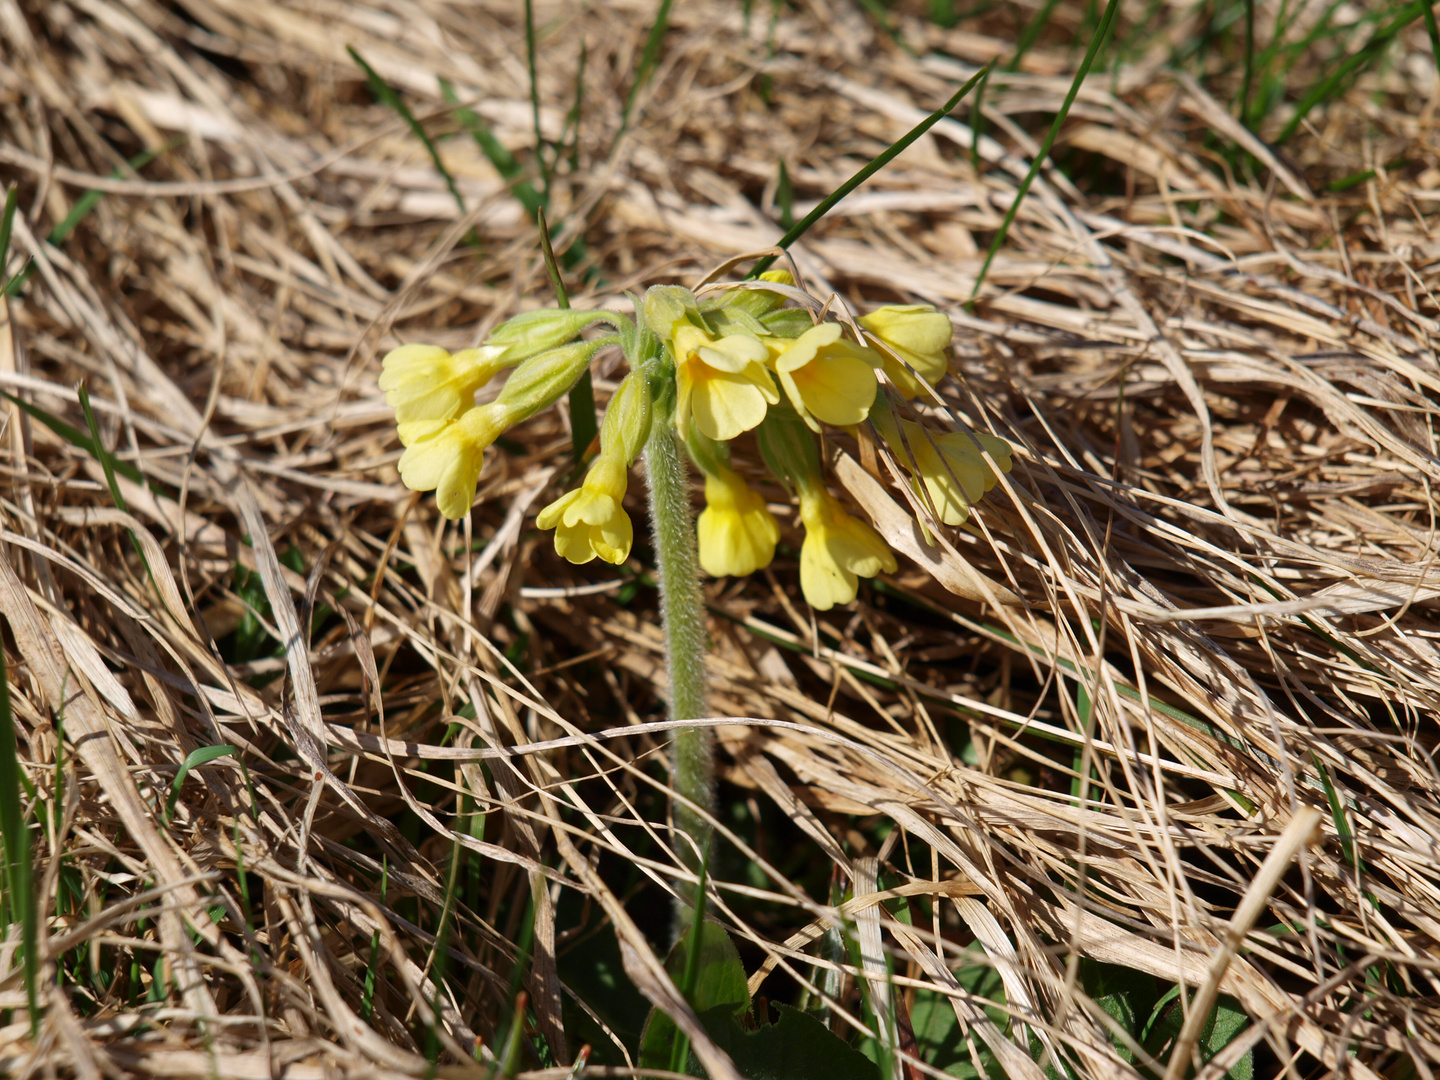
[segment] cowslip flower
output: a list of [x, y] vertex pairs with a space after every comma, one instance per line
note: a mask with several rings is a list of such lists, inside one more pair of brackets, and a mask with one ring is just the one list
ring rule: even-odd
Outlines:
[[745, 334], [733, 334], [717, 339], [698, 327], [682, 323], [670, 343], [676, 359], [676, 426], [684, 434], [692, 420], [707, 437], [725, 442], [761, 424], [768, 407], [780, 401], [770, 373], [763, 364], [771, 353], [759, 339]]
[[881, 347], [886, 375], [895, 387], [909, 397], [917, 397], [923, 390], [917, 378], [932, 386], [948, 372], [948, 350], [954, 332], [949, 318], [929, 305], [889, 305], [859, 318], [858, 323]]
[[397, 466], [406, 487], [416, 491], [436, 490], [437, 505], [443, 516], [454, 520], [464, 516], [473, 504], [484, 452], [507, 427], [508, 410], [496, 401], [485, 405], [471, 408], [454, 421], [434, 420], [416, 421], [407, 425], [410, 441]]
[[474, 404], [474, 393], [508, 365], [504, 358], [508, 350], [504, 345], [489, 345], [453, 353], [434, 345], [410, 344], [391, 351], [383, 358], [378, 387], [385, 392], [387, 404], [395, 410], [397, 425], [436, 420], [450, 421]]
[[707, 504], [697, 520], [698, 554], [701, 567], [712, 576], [743, 576], [770, 565], [780, 533], [778, 524], [767, 508], [764, 499], [746, 484], [743, 478], [729, 468], [713, 464], [706, 467], [705, 493]]
[[633, 526], [621, 504], [627, 487], [627, 467], [619, 458], [602, 454], [592, 464], [581, 487], [568, 492], [544, 508], [537, 517], [537, 525], [541, 530], [555, 529], [554, 542], [556, 553], [575, 564], [585, 564], [598, 557], [616, 566], [626, 560], [633, 542]]
[[806, 531], [800, 558], [801, 589], [808, 603], [817, 610], [823, 611], [856, 599], [859, 577], [872, 578], [882, 571], [894, 573], [899, 565], [885, 542], [871, 526], [849, 514], [842, 505], [818, 483], [800, 490], [800, 515]]
[[[693, 292], [676, 286], [656, 286], [647, 291], [643, 304], [644, 319], [653, 331], [668, 344], [676, 366], [676, 426], [682, 437], [688, 435], [692, 421], [710, 440], [727, 441], [759, 425], [768, 407], [780, 401], [772, 376], [764, 364], [771, 354], [757, 334], [743, 331], [719, 333], [706, 323]], [[748, 318], [752, 326], [760, 325], [738, 308], [734, 315]], [[719, 320], [723, 325], [734, 326], [734, 319]]]
[[507, 428], [534, 415], [568, 391], [588, 365], [590, 359], [609, 339], [579, 342], [531, 356], [517, 366], [494, 401], [466, 410], [456, 418], [434, 417], [415, 419], [396, 425], [403, 445], [407, 447], [398, 464], [402, 482], [415, 491], [435, 490], [438, 508], [445, 517], [456, 520], [466, 514], [473, 502], [485, 451]]
[[884, 441], [912, 474], [912, 488], [919, 494], [922, 486], [938, 518], [947, 525], [958, 526], [967, 520], [972, 506], [998, 483], [996, 474], [981, 452], [982, 447], [1002, 473], [1012, 469], [1012, 450], [1007, 441], [983, 432], [936, 433], [913, 421], [901, 420], [898, 428], [888, 408], [878, 406], [872, 413], [872, 421]]
[[642, 373], [633, 371], [622, 380], [610, 402], [601, 425], [601, 451], [589, 469], [581, 487], [568, 492], [544, 508], [537, 517], [537, 525], [541, 530], [555, 529], [555, 551], [573, 564], [584, 564], [597, 557], [616, 566], [627, 559], [633, 543], [633, 526], [622, 504], [627, 487], [629, 466], [644, 446], [651, 424], [651, 401], [647, 378]]
[[780, 350], [772, 362], [783, 389], [798, 414], [811, 429], [818, 432], [822, 423], [838, 426], [859, 424], [870, 411], [878, 385], [873, 369], [882, 362], [878, 353], [842, 337], [842, 327], [835, 323], [823, 323], [806, 331], [790, 343], [777, 338], [775, 343]]

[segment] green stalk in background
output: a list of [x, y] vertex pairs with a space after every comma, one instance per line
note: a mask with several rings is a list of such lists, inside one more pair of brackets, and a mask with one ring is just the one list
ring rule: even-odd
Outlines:
[[[991, 69], [990, 64], [973, 76], [939, 109], [932, 113], [851, 177], [817, 205], [813, 210], [786, 232], [776, 246], [787, 249], [838, 203], [926, 133], [937, 123], [951, 112]], [[754, 281], [775, 262], [774, 255], [759, 259], [747, 277]]]
[[1003, 244], [1018, 211], [1043, 164], [1093, 63], [1108, 37], [1119, 5], [1117, 0], [1109, 0], [1077, 73], [1044, 141], [1039, 148], [1025, 177], [1017, 190], [1014, 200], [991, 244], [973, 287], [970, 301], [966, 304], [971, 310], [998, 251]]
[[0, 647], [0, 837], [4, 844], [6, 892], [11, 919], [21, 924], [23, 973], [32, 1039], [38, 1037], [40, 1016], [37, 992], [38, 970], [38, 911], [33, 889], [29, 832], [21, 804], [22, 768], [19, 761], [8, 691], [8, 676], [3, 647]]

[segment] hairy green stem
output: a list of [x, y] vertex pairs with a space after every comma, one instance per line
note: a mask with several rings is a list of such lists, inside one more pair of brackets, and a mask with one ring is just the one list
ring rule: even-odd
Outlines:
[[[660, 587], [663, 627], [666, 641], [671, 719], [690, 720], [707, 716], [705, 689], [705, 615], [700, 591], [694, 522], [685, 470], [668, 410], [657, 408], [644, 453], [648, 478], [649, 504]], [[712, 829], [704, 814], [713, 815], [715, 803], [712, 729], [677, 729], [673, 746], [674, 786], [678, 796], [673, 813], [677, 848], [684, 864], [698, 872], [710, 847]], [[675, 911], [677, 928], [689, 923], [692, 906], [683, 889]]]

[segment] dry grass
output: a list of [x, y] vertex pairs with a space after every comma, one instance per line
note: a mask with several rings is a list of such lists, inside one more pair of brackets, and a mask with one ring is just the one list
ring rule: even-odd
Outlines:
[[[398, 485], [396, 437], [375, 382], [380, 354], [402, 340], [469, 345], [514, 310], [548, 301], [534, 230], [474, 143], [457, 133], [439, 143], [469, 212], [463, 216], [404, 123], [373, 101], [343, 46], [354, 45], [438, 135], [456, 131], [436, 85], [443, 76], [524, 161], [535, 151], [519, 5], [0, 0], [0, 160], [21, 185], [15, 249], [36, 267], [0, 336], [0, 386], [81, 428], [74, 382], [90, 381], [105, 442], [150, 483], [119, 482], [129, 513], [116, 509], [96, 460], [12, 405], [5, 433], [0, 591], [20, 752], [38, 796], [45, 1019], [31, 1040], [18, 969], [0, 983], [0, 1069], [12, 1075], [420, 1076], [437, 1050], [445, 1075], [469, 1074], [503, 1033], [522, 915], [535, 904], [534, 957], [523, 982], [557, 1066], [572, 1062], [581, 1007], [556, 974], [579, 910], [613, 919], [640, 989], [663, 994], [642, 961], [667, 943], [651, 921], [680, 872], [664, 830], [660, 639], [644, 569], [572, 569], [526, 517], [564, 482], [569, 436], [556, 412], [528, 422], [488, 464], [472, 529], [454, 530]], [[1016, 468], [969, 525], [927, 553], [909, 536], [902, 491], [839, 457], [836, 473], [900, 544], [922, 556], [850, 609], [814, 617], [799, 598], [793, 551], [754, 580], [711, 582], [713, 709], [721, 725], [725, 836], [710, 909], [740, 940], [755, 990], [779, 1001], [829, 988], [842, 1031], [860, 971], [822, 954], [830, 886], [857, 894], [847, 911], [889, 948], [904, 1007], [936, 987], [1013, 1078], [1040, 1079], [1027, 1031], [1086, 1078], [1135, 1075], [1075, 980], [1081, 955], [1199, 986], [1231, 994], [1255, 1021], [1230, 1054], [1254, 1048], [1266, 1074], [1428, 1077], [1440, 1058], [1440, 776], [1433, 761], [1440, 690], [1437, 548], [1437, 191], [1433, 63], [1420, 25], [1342, 101], [1315, 112], [1281, 157], [1250, 139], [1258, 164], [1233, 156], [1232, 67], [1199, 83], [1171, 72], [1163, 36], [1084, 88], [1056, 151], [1068, 164], [1037, 182], [972, 314], [961, 306], [1025, 166], [1034, 116], [1059, 108], [1084, 5], [1066, 3], [1019, 73], [992, 81], [978, 178], [965, 125], [950, 119], [832, 214], [797, 251], [813, 290], [855, 305], [912, 297], [949, 309], [960, 331], [949, 408], [1019, 447]], [[715, 262], [772, 244], [776, 161], [787, 162], [799, 203], [820, 198], [1009, 43], [1001, 12], [946, 30], [901, 17], [902, 34], [965, 61], [912, 60], [850, 4], [814, 0], [768, 24], [718, 0], [677, 4], [661, 65], [622, 137], [619, 112], [648, 29], [649, 4], [540, 5], [541, 131], [559, 142], [587, 42], [579, 134], [556, 163], [551, 209], [561, 246], [585, 242], [570, 275], [577, 304], [624, 304], [623, 289], [699, 278]], [[985, 961], [999, 968], [1011, 1021], [990, 1021], [952, 972]], [[455, 892], [437, 1047], [426, 1047], [434, 931]], [[170, 825], [158, 810], [189, 751], [226, 742], [244, 750], [192, 772]], [[59, 248], [40, 241], [91, 187], [108, 193]], [[1175, 43], [1198, 31], [1202, 10], [1173, 5], [1159, 17]], [[874, 895], [881, 884], [911, 898], [912, 925]], [[891, 478], [867, 444], [833, 448]], [[371, 967], [380, 975], [370, 1021], [360, 1019]], [[144, 149], [162, 152], [138, 177], [123, 162]], [[452, 890], [452, 843], [471, 860]], [[1314, 79], [1323, 48], [1291, 76]]]

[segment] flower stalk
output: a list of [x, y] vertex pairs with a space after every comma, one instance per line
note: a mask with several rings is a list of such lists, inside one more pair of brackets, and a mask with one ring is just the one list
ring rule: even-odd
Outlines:
[[[700, 591], [694, 524], [686, 469], [680, 455], [670, 405], [674, 398], [658, 404], [644, 455], [668, 670], [670, 716], [674, 721], [693, 720], [706, 716], [705, 671], [705, 612]], [[674, 786], [678, 797], [672, 812], [680, 858], [689, 869], [698, 873], [707, 858], [712, 832], [708, 817], [714, 815], [715, 795], [712, 728], [678, 728], [673, 745]], [[677, 927], [688, 921], [693, 899], [683, 897], [676, 909]]]

